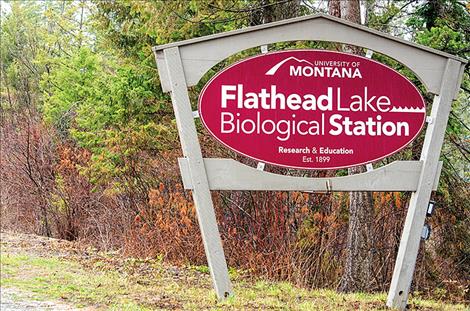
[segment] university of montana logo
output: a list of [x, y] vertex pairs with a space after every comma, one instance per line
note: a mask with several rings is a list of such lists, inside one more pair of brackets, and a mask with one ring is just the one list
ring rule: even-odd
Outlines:
[[[291, 56], [279, 62], [266, 72], [266, 75], [271, 76], [275, 74], [281, 66], [288, 66], [290, 76], [321, 77], [330, 77], [353, 78], [362, 78], [359, 68], [354, 68], [341, 66], [342, 63], [340, 63], [333, 61], [316, 61], [313, 63], [309, 61]], [[347, 66], [347, 63], [342, 64]]]
[[288, 167], [311, 169], [330, 169], [347, 167], [372, 162], [390, 155], [402, 149], [417, 136], [423, 126], [425, 118], [425, 106], [423, 98], [414, 85], [396, 71], [384, 65], [366, 58], [350, 54], [329, 51], [309, 50], [295, 50], [264, 54], [241, 61], [222, 71], [210, 80], [201, 93], [199, 100], [199, 114], [204, 125], [216, 139], [236, 152], [261, 161]]

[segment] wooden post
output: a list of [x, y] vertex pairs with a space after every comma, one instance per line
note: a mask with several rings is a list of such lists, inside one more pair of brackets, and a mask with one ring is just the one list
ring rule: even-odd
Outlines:
[[207, 259], [214, 287], [218, 298], [223, 299], [232, 294], [232, 289], [217, 223], [209, 186], [205, 167], [194, 121], [181, 59], [178, 46], [164, 50], [165, 59], [169, 78], [173, 106], [175, 113], [183, 154], [187, 158], [193, 188], [192, 192]]
[[441, 87], [439, 94], [435, 96], [432, 107], [430, 123], [428, 125], [426, 131], [425, 139], [420, 159], [423, 163], [417, 191], [413, 192], [411, 197], [392, 278], [387, 300], [387, 306], [405, 310], [413, 276], [421, 238], [421, 234], [425, 221], [426, 213], [432, 190], [433, 185], [437, 171], [439, 158], [453, 99], [457, 91], [459, 81], [461, 64], [455, 60], [449, 59], [443, 77]]

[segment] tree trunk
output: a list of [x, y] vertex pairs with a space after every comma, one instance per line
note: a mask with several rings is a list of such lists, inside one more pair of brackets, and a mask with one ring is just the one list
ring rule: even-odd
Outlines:
[[339, 0], [329, 0], [328, 6], [329, 12], [329, 14], [336, 17], [341, 18], [341, 1]]
[[[371, 289], [372, 273], [373, 222], [374, 208], [371, 192], [351, 192], [349, 195], [349, 222], [347, 238], [347, 256], [343, 275], [340, 283], [339, 290], [343, 292], [360, 291], [367, 291]], [[360, 24], [361, 20], [360, 7], [360, 0], [341, 1], [337, 0], [329, 0], [329, 12], [333, 15]], [[356, 54], [362, 54], [362, 48], [354, 46], [343, 46], [344, 51]], [[365, 166], [349, 168], [348, 171], [349, 175], [366, 172]]]
[[[374, 210], [371, 192], [351, 192], [349, 195], [349, 221], [347, 241], [347, 256], [343, 274], [340, 284], [339, 290], [343, 292], [360, 291], [367, 291], [371, 289], [372, 271], [372, 262], [373, 234], [372, 230]], [[362, 166], [348, 169], [349, 175], [365, 172], [365, 168]]]
[[271, 0], [257, 0], [250, 3], [252, 9], [250, 13], [250, 26], [254, 26], [295, 17], [299, 15], [301, 5], [300, 4], [300, 0], [283, 1]]

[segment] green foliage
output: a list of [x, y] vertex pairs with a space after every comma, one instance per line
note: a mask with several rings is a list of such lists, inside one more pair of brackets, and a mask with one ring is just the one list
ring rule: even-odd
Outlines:
[[[69, 34], [70, 43], [63, 43], [58, 33], [50, 32], [43, 41], [52, 47], [61, 47], [53, 53], [46, 53], [44, 49], [36, 58], [37, 63], [45, 65], [46, 69], [41, 77], [41, 87], [43, 99], [40, 107], [44, 115], [44, 120], [55, 128], [63, 139], [74, 142], [92, 152], [91, 160], [88, 166], [83, 168], [93, 183], [104, 185], [110, 183], [118, 185], [122, 182], [116, 180], [135, 170], [136, 158], [145, 151], [152, 155], [162, 149], [172, 148], [175, 137], [175, 127], [172, 119], [168, 96], [163, 95], [159, 87], [150, 45], [142, 46], [127, 38], [119, 42], [102, 40], [102, 33], [95, 31], [96, 23], [85, 23], [80, 19], [80, 31], [74, 34], [74, 22], [69, 22], [83, 6], [81, 2], [75, 5], [68, 3], [59, 8], [47, 8], [45, 14], [50, 24], [59, 25], [62, 32]], [[123, 32], [127, 36], [141, 38], [140, 34], [128, 34], [136, 29], [134, 22], [122, 22]], [[133, 17], [126, 3], [120, 3], [126, 18]], [[137, 3], [132, 12], [137, 12], [140, 7]], [[129, 43], [120, 49], [119, 44]], [[63, 17], [58, 13], [69, 14]], [[93, 5], [90, 10], [95, 13]], [[142, 27], [135, 31], [143, 31]]]
[[95, 80], [100, 70], [97, 57], [88, 48], [80, 48], [77, 52], [70, 56], [64, 56], [59, 59], [53, 59], [58, 64], [50, 72], [43, 75], [41, 85], [44, 92], [44, 99], [42, 109], [44, 113], [45, 121], [50, 123], [60, 130], [66, 135], [75, 112], [76, 108], [92, 97], [100, 86], [95, 84]]
[[[116, 178], [127, 176], [143, 163], [138, 160], [144, 152], [151, 155], [161, 150], [175, 148], [176, 135], [175, 124], [169, 97], [161, 92], [151, 47], [154, 45], [237, 28], [237, 19], [232, 22], [217, 22], [233, 17], [233, 13], [217, 9], [229, 5], [226, 1], [158, 1], [154, 2], [126, 1], [103, 2], [98, 0], [92, 15], [97, 38], [93, 48], [83, 49], [60, 67], [59, 72], [50, 77], [53, 90], [52, 95], [46, 100], [45, 115], [60, 129], [68, 131], [78, 144], [92, 152], [90, 165], [84, 169], [93, 183], [100, 184], [111, 183], [127, 187], [133, 183], [129, 180], [116, 182]], [[240, 5], [239, 1], [234, 1], [231, 6]], [[94, 64], [89, 69], [86, 64]]]
[[41, 7], [38, 3], [32, 2], [11, 2], [11, 14], [2, 14], [0, 33], [1, 42], [0, 49], [0, 59], [1, 77], [0, 90], [1, 94], [8, 93], [10, 101], [9, 104], [13, 104], [10, 99], [16, 99], [14, 108], [20, 109], [29, 106], [33, 106], [36, 102], [36, 95], [38, 91], [38, 82], [41, 69], [35, 62], [35, 57], [39, 48], [43, 34], [34, 26], [41, 23]]
[[455, 30], [448, 26], [446, 21], [439, 18], [436, 22], [436, 26], [431, 28], [430, 30], [426, 30], [418, 33], [416, 40], [421, 44], [440, 50], [450, 53], [459, 55], [460, 54], [465, 54], [461, 52], [469, 48], [469, 44], [464, 33], [460, 32], [460, 30]]
[[64, 136], [73, 138], [80, 146], [92, 151], [92, 160], [87, 170], [92, 178], [91, 181], [104, 183], [112, 181], [112, 178], [119, 177], [130, 169], [128, 160], [145, 151], [154, 153], [166, 146], [165, 140], [173, 136], [174, 128], [166, 115], [159, 115], [162, 106], [157, 103], [154, 95], [152, 81], [148, 80], [145, 75], [141, 75], [137, 66], [124, 63], [112, 55], [104, 55], [92, 52], [89, 48], [82, 47], [61, 65], [56, 68], [52, 73], [44, 76], [42, 85], [49, 85], [44, 95], [44, 109], [45, 120], [49, 122], [62, 132]]

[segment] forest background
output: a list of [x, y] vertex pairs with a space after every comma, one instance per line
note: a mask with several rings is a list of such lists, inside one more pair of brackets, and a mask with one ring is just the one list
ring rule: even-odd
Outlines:
[[[14, 230], [79, 241], [104, 250], [118, 250], [129, 256], [162, 258], [175, 264], [202, 265], [206, 263], [193, 203], [189, 192], [183, 190], [176, 160], [181, 153], [170, 97], [162, 92], [151, 47], [157, 45], [318, 12], [334, 14], [334, 1], [283, 0], [76, 1], [14, 1], [1, 3], [0, 175], [2, 230]], [[348, 193], [252, 192], [223, 191], [212, 193], [229, 266], [258, 277], [289, 281], [301, 287], [356, 289], [354, 285], [342, 286], [345, 272], [350, 199]], [[470, 92], [469, 66], [467, 65], [458, 99], [454, 101], [441, 158], [444, 166], [438, 190], [432, 197], [437, 203], [436, 213], [426, 221], [432, 226], [432, 237], [421, 245], [413, 286], [415, 293], [453, 301], [470, 301], [470, 113], [468, 107]], [[361, 22], [372, 28], [468, 59], [470, 51], [470, 6], [466, 1], [448, 0], [411, 1], [361, 0]], [[372, 194], [372, 212], [363, 225], [371, 229], [371, 238], [361, 247], [369, 254], [368, 281], [358, 289], [365, 291], [386, 291], [389, 286], [410, 194], [381, 192]], [[226, 150], [211, 138], [200, 123], [196, 120], [204, 155], [210, 157], [231, 157], [251, 166], [254, 162]], [[259, 46], [234, 55], [214, 66], [190, 92], [192, 102], [196, 103], [200, 89], [214, 73], [237, 60], [260, 53]], [[269, 45], [269, 51], [290, 48], [338, 49], [338, 44], [327, 42], [286, 42]], [[421, 89], [430, 109], [432, 100], [413, 73], [399, 63], [375, 52], [372, 57], [402, 72]], [[347, 169], [330, 172], [289, 170], [267, 165], [268, 171], [299, 176], [321, 177], [348, 174]], [[418, 159], [423, 139], [423, 134], [402, 152], [373, 165], [382, 165], [397, 159]]]

